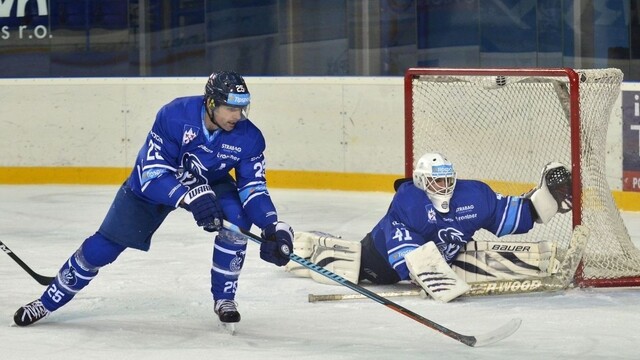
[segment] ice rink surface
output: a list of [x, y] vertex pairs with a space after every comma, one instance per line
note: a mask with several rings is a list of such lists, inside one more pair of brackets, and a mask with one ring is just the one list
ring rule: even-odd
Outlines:
[[[96, 279], [67, 305], [41, 322], [26, 328], [10, 326], [13, 313], [20, 306], [40, 296], [45, 288], [37, 283], [8, 256], [0, 253], [0, 359], [107, 359], [114, 360], [137, 359], [394, 359], [640, 359], [640, 289], [574, 289], [564, 292], [524, 295], [463, 298], [451, 303], [441, 304], [416, 297], [392, 297], [393, 301], [433, 321], [463, 334], [476, 335], [493, 329], [513, 318], [524, 319], [521, 328], [511, 337], [490, 346], [477, 348], [468, 347], [369, 299], [314, 303], [307, 302], [307, 294], [353, 293], [345, 287], [319, 284], [308, 279], [298, 278], [259, 259], [258, 244], [250, 243], [237, 297], [242, 318], [233, 336], [221, 328], [214, 313], [209, 287], [212, 236], [198, 228], [189, 213], [180, 209], [171, 214], [156, 234], [149, 253], [126, 250], [115, 263], [102, 269]], [[4, 186], [0, 187], [0, 240], [38, 273], [54, 276], [59, 267], [100, 224], [117, 188], [113, 186]], [[286, 190], [274, 189], [270, 192], [282, 218], [299, 231], [321, 230], [358, 241], [382, 216], [391, 198], [391, 193]], [[640, 244], [640, 213], [622, 213], [635, 244]], [[404, 289], [408, 286], [397, 285], [390, 289]], [[374, 287], [373, 290], [387, 290], [391, 287]]]

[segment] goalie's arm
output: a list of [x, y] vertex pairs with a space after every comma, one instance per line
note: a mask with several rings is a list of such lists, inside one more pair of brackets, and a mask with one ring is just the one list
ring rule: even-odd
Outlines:
[[423, 244], [427, 242], [420, 232], [414, 230], [412, 226], [409, 226], [399, 220], [390, 221], [390, 225], [384, 229], [385, 235], [385, 247], [387, 250], [386, 258], [389, 265], [398, 275], [400, 280], [410, 280], [409, 270], [406, 263], [405, 255], [417, 249]]

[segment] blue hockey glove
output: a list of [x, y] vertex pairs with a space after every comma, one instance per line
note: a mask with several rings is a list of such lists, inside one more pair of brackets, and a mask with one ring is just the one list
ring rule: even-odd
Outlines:
[[260, 255], [261, 259], [279, 266], [285, 266], [289, 261], [290, 254], [292, 254], [294, 233], [292, 228], [284, 222], [279, 221], [269, 225], [263, 229], [261, 236], [264, 241], [261, 243], [260, 250]]
[[186, 208], [192, 213], [197, 225], [203, 227], [206, 231], [211, 232], [218, 231], [222, 226], [223, 214], [217, 203], [216, 196], [210, 186], [205, 184], [197, 186], [189, 191], [185, 196], [183, 200]]

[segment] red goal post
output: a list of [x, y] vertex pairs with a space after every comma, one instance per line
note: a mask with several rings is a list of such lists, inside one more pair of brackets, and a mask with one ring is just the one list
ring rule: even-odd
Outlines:
[[[607, 132], [612, 107], [619, 94], [623, 73], [617, 69], [574, 70], [569, 68], [475, 69], [432, 68], [409, 68], [404, 76], [405, 105], [405, 175], [410, 177], [415, 162], [424, 152], [441, 151], [453, 162], [459, 177], [485, 180], [495, 190], [506, 195], [519, 195], [532, 188], [539, 179], [541, 170], [547, 162], [558, 161], [570, 165], [573, 176], [573, 212], [557, 216], [548, 224], [538, 225], [528, 234], [511, 237], [509, 241], [555, 241], [559, 258], [567, 251], [574, 227], [581, 224], [586, 226], [590, 233], [581, 265], [575, 273], [576, 285], [600, 287], [640, 286], [640, 251], [633, 245], [608, 187], [605, 161]], [[473, 236], [477, 241], [490, 240], [494, 236], [483, 229]]]

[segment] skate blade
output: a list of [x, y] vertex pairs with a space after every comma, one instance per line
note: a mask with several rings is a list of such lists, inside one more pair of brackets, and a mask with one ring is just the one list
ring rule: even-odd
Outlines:
[[220, 325], [224, 331], [228, 332], [231, 335], [235, 335], [236, 331], [236, 323], [225, 323], [221, 322]]

